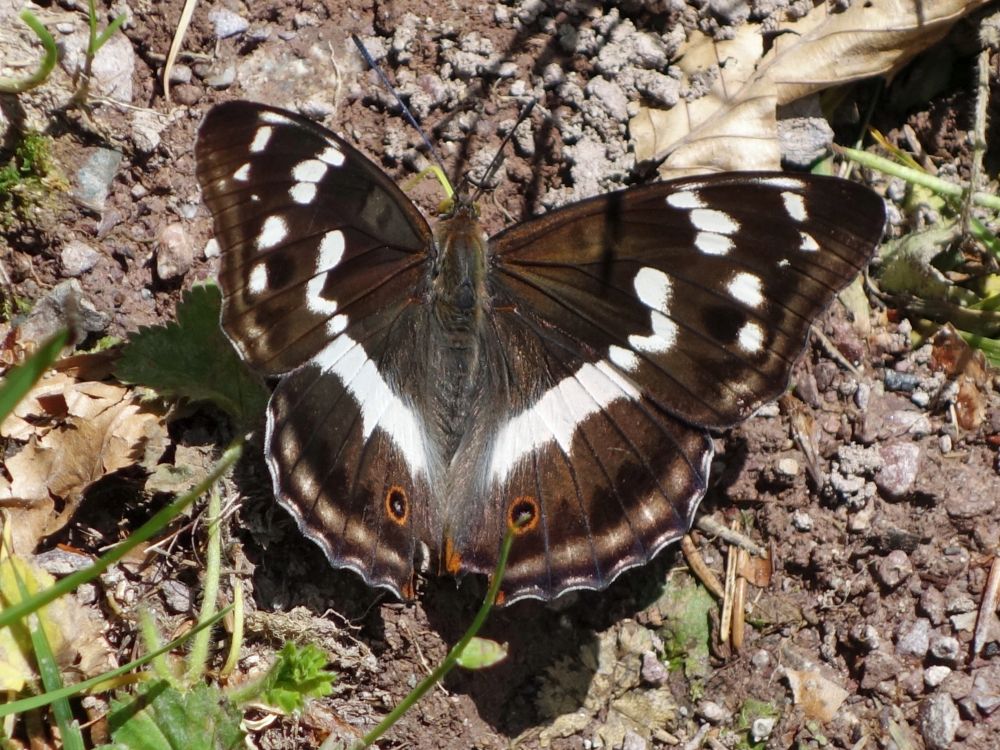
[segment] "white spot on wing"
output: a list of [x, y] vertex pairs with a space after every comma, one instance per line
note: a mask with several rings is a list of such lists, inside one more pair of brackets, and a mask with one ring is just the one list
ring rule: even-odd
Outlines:
[[738, 346], [747, 353], [754, 354], [758, 353], [763, 349], [764, 335], [760, 325], [752, 321], [743, 325], [738, 334]]
[[333, 316], [327, 323], [326, 328], [328, 334], [332, 336], [336, 336], [343, 332], [347, 327], [349, 320], [348, 316], [343, 314]]
[[330, 145], [319, 155], [319, 159], [325, 163], [335, 167], [341, 166], [345, 162], [345, 157], [342, 151], [335, 145]]
[[793, 220], [800, 222], [807, 220], [808, 214], [805, 204], [804, 198], [799, 194], [791, 192], [782, 192], [781, 195], [786, 212]]
[[328, 274], [321, 273], [311, 278], [307, 284], [306, 293], [306, 306], [309, 311], [317, 315], [332, 315], [337, 311], [338, 307], [336, 300], [329, 300], [322, 295], [326, 280]]
[[745, 272], [736, 273], [727, 286], [728, 291], [732, 297], [746, 305], [755, 308], [760, 306], [763, 301], [763, 297], [760, 278], [753, 274]]
[[325, 234], [319, 248], [319, 255], [316, 266], [317, 272], [329, 270], [338, 265], [342, 258], [345, 248], [345, 238], [342, 230], [331, 230]]
[[311, 203], [314, 199], [317, 192], [317, 188], [315, 183], [307, 182], [298, 182], [289, 191], [290, 197], [297, 203], [305, 205]]
[[268, 281], [266, 265], [262, 262], [256, 264], [253, 268], [250, 274], [248, 286], [249, 291], [254, 294], [259, 294], [266, 290]]
[[236, 170], [233, 174], [233, 179], [238, 181], [243, 182], [247, 181], [249, 177], [250, 165], [249, 163], [245, 163]]
[[731, 216], [720, 210], [703, 208], [691, 210], [690, 216], [693, 224], [698, 230], [726, 235], [736, 232], [739, 228], [739, 224]]
[[771, 177], [762, 182], [771, 187], [783, 190], [804, 190], [805, 184], [802, 180], [792, 177]]
[[635, 349], [655, 353], [664, 353], [673, 348], [676, 343], [678, 329], [676, 323], [658, 311], [651, 309], [651, 325], [653, 332], [650, 336], [631, 335], [628, 340], [630, 345]]
[[801, 243], [800, 244], [800, 250], [807, 252], [814, 252], [819, 250], [819, 246], [815, 239], [809, 234], [805, 232], [800, 232]]
[[277, 245], [284, 240], [288, 233], [288, 228], [283, 218], [279, 216], [269, 216], [264, 222], [259, 236], [257, 240], [257, 248], [260, 250], [268, 249]]
[[274, 125], [283, 125], [294, 124], [292, 120], [285, 116], [275, 112], [267, 111], [263, 111], [259, 113], [259, 118], [262, 122]]
[[490, 475], [501, 481], [505, 479], [519, 461], [535, 450], [550, 442], [556, 442], [565, 453], [569, 452], [576, 429], [590, 416], [597, 413], [616, 401], [621, 399], [636, 400], [642, 395], [632, 382], [618, 373], [608, 362], [603, 360], [595, 365], [590, 363], [582, 365], [577, 372], [554, 385], [533, 405], [505, 423], [498, 432], [493, 442]]
[[608, 357], [612, 363], [624, 370], [630, 372], [634, 371], [639, 367], [640, 363], [639, 357], [633, 351], [613, 344], [609, 349]]
[[249, 149], [251, 153], [258, 153], [264, 150], [273, 133], [273, 128], [265, 126], [257, 130], [251, 143]]
[[325, 371], [337, 376], [357, 403], [362, 419], [363, 438], [367, 441], [376, 427], [381, 428], [403, 455], [412, 472], [426, 474], [429, 462], [422, 427], [414, 412], [388, 385], [362, 346], [345, 334], [341, 334], [316, 355], [313, 362]]
[[293, 179], [299, 182], [318, 182], [324, 175], [328, 167], [324, 162], [317, 159], [308, 159], [299, 163], [293, 168], [292, 173]]
[[689, 190], [683, 190], [669, 195], [666, 200], [669, 205], [675, 208], [682, 209], [690, 209], [703, 208], [705, 205], [697, 192]]
[[[323, 296], [323, 292], [327, 277], [327, 273], [338, 265], [343, 256], [345, 248], [345, 238], [342, 230], [331, 230], [325, 234], [320, 244], [315, 268], [316, 274], [307, 282], [306, 295], [306, 308], [317, 315], [333, 315], [338, 309], [337, 301], [328, 299]], [[341, 315], [328, 322], [328, 330], [332, 327], [343, 326], [331, 333], [338, 333], [346, 327], [347, 320], [346, 316]], [[337, 320], [343, 318], [342, 322]]]
[[711, 232], [699, 232], [695, 239], [695, 246], [701, 252], [708, 255], [725, 255], [733, 249], [734, 245], [732, 239], [724, 235]]
[[647, 306], [665, 313], [669, 312], [669, 305], [671, 293], [671, 284], [670, 279], [663, 271], [650, 267], [643, 267], [637, 273], [633, 281], [633, 285], [639, 299]]

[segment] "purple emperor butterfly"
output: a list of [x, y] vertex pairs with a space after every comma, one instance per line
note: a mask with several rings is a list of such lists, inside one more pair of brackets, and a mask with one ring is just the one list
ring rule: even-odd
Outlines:
[[782, 393], [813, 322], [868, 262], [884, 228], [883, 200], [866, 188], [841, 179], [777, 173], [736, 173], [684, 179], [625, 190], [573, 204], [485, 237], [470, 201], [459, 199], [434, 229], [382, 171], [342, 138], [295, 113], [247, 102], [230, 102], [211, 109], [198, 133], [197, 173], [221, 248], [222, 326], [245, 360], [265, 375], [280, 377], [267, 411], [266, 453], [278, 499], [335, 566], [353, 569], [370, 584], [412, 596], [415, 559], [424, 554], [441, 571], [491, 573], [505, 532], [514, 519], [522, 520], [503, 584], [506, 602], [525, 597], [550, 598], [572, 589], [602, 589], [629, 567], [644, 563], [687, 531], [706, 488], [713, 447], [709, 432], [736, 424]]

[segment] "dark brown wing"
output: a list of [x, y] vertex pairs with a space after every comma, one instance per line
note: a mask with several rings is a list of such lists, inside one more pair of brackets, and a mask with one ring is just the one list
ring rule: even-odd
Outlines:
[[813, 322], [868, 262], [883, 231], [884, 208], [880, 198], [867, 189], [842, 180], [779, 174], [735, 174], [683, 180], [607, 195], [570, 206], [504, 231], [491, 240], [494, 348], [507, 358], [491, 386], [497, 402], [484, 408], [499, 415], [494, 432], [471, 442], [467, 464], [484, 466], [468, 495], [481, 494], [484, 503], [473, 512], [455, 505], [454, 559], [467, 569], [488, 573], [495, 562], [499, 541], [512, 515], [524, 514], [532, 520], [515, 543], [503, 589], [511, 600], [526, 596], [550, 598], [572, 588], [601, 588], [626, 568], [643, 563], [687, 530], [705, 489], [713, 445], [706, 430], [734, 425], [783, 392]]

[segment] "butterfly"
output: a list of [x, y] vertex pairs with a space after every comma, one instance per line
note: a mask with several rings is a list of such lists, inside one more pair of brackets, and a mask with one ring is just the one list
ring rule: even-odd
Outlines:
[[197, 175], [221, 251], [222, 327], [243, 358], [261, 374], [279, 378], [268, 405], [265, 450], [276, 497], [330, 561], [401, 597], [413, 597], [417, 560], [445, 574], [492, 573], [507, 528], [516, 534], [502, 586], [506, 603], [526, 597], [549, 599], [573, 589], [602, 589], [627, 569], [646, 562], [687, 531], [707, 486], [714, 445], [710, 433], [735, 425], [784, 392], [811, 325], [869, 261], [885, 227], [885, 203], [870, 189], [838, 178], [780, 173], [725, 173], [651, 184], [580, 201], [485, 237], [474, 204], [460, 197], [434, 228], [380, 168], [342, 138], [294, 112], [238, 100], [213, 107], [200, 126], [196, 145]]

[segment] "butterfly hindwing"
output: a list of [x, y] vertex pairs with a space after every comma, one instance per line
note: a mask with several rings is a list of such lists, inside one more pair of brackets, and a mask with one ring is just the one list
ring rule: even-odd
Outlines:
[[450, 544], [464, 569], [490, 574], [496, 563], [497, 545], [510, 523], [519, 517], [527, 518], [512, 547], [502, 589], [509, 602], [527, 596], [550, 598], [573, 588], [602, 588], [626, 569], [647, 561], [666, 545], [686, 532], [706, 487], [713, 445], [707, 433], [671, 417], [643, 396], [636, 384], [618, 373], [605, 361], [590, 361], [557, 330], [498, 309], [494, 324], [494, 338], [486, 348], [503, 353], [497, 366], [488, 370], [487, 391], [505, 405], [481, 437], [464, 446], [471, 455], [462, 462], [479, 467], [456, 493], [467, 500], [449, 506], [446, 527], [452, 530]]

